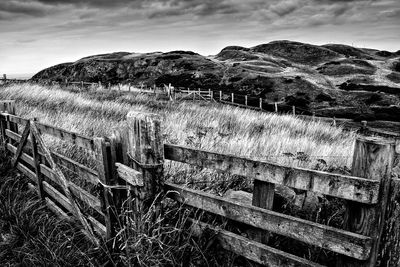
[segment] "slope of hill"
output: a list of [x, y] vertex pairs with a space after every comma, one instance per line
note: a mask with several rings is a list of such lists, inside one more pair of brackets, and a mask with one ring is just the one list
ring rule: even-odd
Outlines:
[[145, 53], [136, 53], [120, 52], [86, 57], [72, 63], [59, 64], [41, 71], [32, 77], [32, 81], [79, 81], [111, 83], [124, 83], [128, 82], [161, 85], [170, 83], [176, 87], [202, 88], [253, 95], [264, 98], [268, 101], [284, 101], [288, 104], [295, 104], [306, 110], [321, 110], [325, 114], [346, 117], [354, 117], [354, 112], [363, 117], [386, 119], [397, 116], [400, 111], [390, 114], [382, 113], [380, 108], [399, 104], [400, 88], [400, 53], [359, 48], [338, 44], [328, 44], [320, 46], [290, 41], [276, 41], [248, 48], [237, 46], [228, 46], [216, 55], [206, 57], [190, 51], [180, 51]]

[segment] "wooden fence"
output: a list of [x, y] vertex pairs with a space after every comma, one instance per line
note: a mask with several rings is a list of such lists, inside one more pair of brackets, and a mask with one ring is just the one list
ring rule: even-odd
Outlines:
[[[379, 259], [380, 266], [398, 266], [400, 262], [399, 255], [399, 196], [400, 180], [390, 177], [395, 155], [395, 141], [373, 137], [358, 137], [356, 143], [353, 158], [352, 176], [336, 174], [300, 168], [288, 167], [265, 161], [257, 161], [247, 158], [217, 153], [170, 144], [164, 144], [160, 128], [161, 121], [158, 115], [130, 112], [127, 117], [125, 130], [114, 133], [110, 138], [101, 137], [91, 138], [15, 115], [14, 101], [0, 101], [1, 142], [13, 156], [12, 164], [30, 179], [30, 184], [51, 209], [61, 217], [77, 219], [83, 230], [93, 242], [98, 242], [98, 236], [109, 240], [115, 237], [122, 201], [136, 201], [134, 213], [144, 212], [151, 204], [158, 193], [165, 191], [167, 197], [193, 208], [202, 210], [259, 229], [260, 233], [253, 240], [193, 218], [191, 227], [198, 233], [205, 229], [213, 231], [224, 248], [260, 264], [268, 266], [322, 266], [316, 263], [269, 246], [268, 242], [270, 233], [276, 234], [337, 253], [337, 266], [374, 266]], [[163, 181], [163, 165], [166, 160], [179, 162], [230, 174], [244, 176], [254, 181], [252, 206], [181, 185]], [[273, 211], [274, 189], [277, 184], [300, 190], [313, 192], [347, 201], [344, 230]], [[48, 135], [73, 144], [92, 155], [97, 167], [91, 169], [48, 148], [41, 135]], [[70, 177], [63, 173], [63, 168], [73, 171], [78, 176]]]

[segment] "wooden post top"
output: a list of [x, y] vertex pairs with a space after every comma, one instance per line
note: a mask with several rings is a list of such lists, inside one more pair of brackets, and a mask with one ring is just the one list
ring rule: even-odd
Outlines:
[[361, 142], [372, 144], [383, 145], [395, 145], [395, 140], [393, 140], [381, 137], [373, 136], [358, 136], [356, 139], [356, 141]]
[[160, 119], [160, 115], [158, 114], [153, 113], [149, 113], [137, 111], [130, 111], [127, 115], [127, 119], [153, 119], [155, 120]]

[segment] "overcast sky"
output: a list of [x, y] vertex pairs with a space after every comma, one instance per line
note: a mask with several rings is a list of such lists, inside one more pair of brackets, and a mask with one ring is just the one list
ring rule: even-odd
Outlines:
[[190, 50], [205, 55], [216, 54], [227, 45], [239, 45], [248, 47], [276, 40], [292, 40], [316, 44], [337, 43], [395, 51], [400, 50], [400, 0], [278, 0], [156, 0], [0, 0], [0, 73], [16, 74], [21, 73], [33, 73], [55, 64], [74, 61], [82, 57], [95, 54], [120, 51], [137, 52], [169, 51], [174, 50]]

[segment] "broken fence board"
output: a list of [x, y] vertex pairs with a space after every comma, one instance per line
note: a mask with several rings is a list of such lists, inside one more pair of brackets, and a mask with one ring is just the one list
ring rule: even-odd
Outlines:
[[222, 172], [226, 172], [262, 181], [286, 186], [297, 189], [309, 191], [353, 201], [370, 204], [373, 204], [377, 202], [379, 191], [379, 181], [370, 180], [362, 178], [324, 172], [293, 167], [288, 167], [265, 161], [257, 161], [246, 158], [206, 151], [168, 144], [164, 144], [164, 148], [165, 158], [171, 160], [216, 170]]

